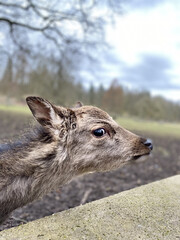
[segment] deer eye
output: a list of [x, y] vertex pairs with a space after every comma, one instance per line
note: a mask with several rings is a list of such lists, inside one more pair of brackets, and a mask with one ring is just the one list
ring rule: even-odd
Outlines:
[[101, 137], [106, 134], [106, 130], [103, 128], [99, 128], [93, 131], [93, 135], [97, 137]]

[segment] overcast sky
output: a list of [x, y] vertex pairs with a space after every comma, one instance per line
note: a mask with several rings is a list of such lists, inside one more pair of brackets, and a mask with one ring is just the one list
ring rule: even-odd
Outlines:
[[[120, 83], [130, 88], [149, 90], [154, 95], [159, 94], [171, 100], [180, 101], [180, 0], [128, 0], [129, 5], [123, 5], [124, 14], [116, 19], [116, 23], [113, 27], [109, 25], [107, 28], [106, 35], [107, 40], [112, 46], [110, 51], [106, 53], [102, 61], [102, 67], [96, 71], [96, 78], [107, 86], [113, 78], [118, 78]], [[94, 82], [93, 76], [84, 71], [81, 75], [90, 79], [88, 80]]]
[[[121, 84], [131, 89], [148, 90], [154, 95], [161, 95], [169, 99], [176, 101], [180, 101], [180, 0], [124, 0], [125, 4], [123, 6], [123, 14], [116, 18], [115, 24], [113, 26], [109, 24], [106, 29], [106, 40], [111, 46], [111, 48], [102, 54], [97, 56], [101, 64], [93, 65], [90, 70], [88, 65], [83, 67], [79, 77], [86, 82], [88, 86], [92, 83], [99, 86], [99, 82], [108, 87], [113, 78], [117, 78]], [[0, 43], [2, 42], [4, 37], [3, 33], [0, 33]]]

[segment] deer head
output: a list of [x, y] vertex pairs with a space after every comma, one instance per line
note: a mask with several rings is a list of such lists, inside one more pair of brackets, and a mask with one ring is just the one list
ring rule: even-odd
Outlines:
[[120, 126], [105, 112], [97, 107], [89, 106], [82, 106], [79, 102], [77, 107], [71, 109], [53, 105], [47, 100], [37, 97], [27, 97], [27, 103], [36, 119], [51, 135], [54, 142], [57, 142], [57, 146], [62, 147], [62, 144], [68, 156], [68, 162], [76, 172], [78, 175], [85, 173], [99, 171], [107, 171], [118, 168], [126, 163], [133, 162], [142, 157], [149, 155], [153, 147], [151, 142], [132, 133]]

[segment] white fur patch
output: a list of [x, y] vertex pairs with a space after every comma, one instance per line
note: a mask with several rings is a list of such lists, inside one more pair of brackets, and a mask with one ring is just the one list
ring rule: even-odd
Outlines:
[[53, 108], [51, 106], [50, 108], [50, 116], [53, 123], [53, 125], [59, 125], [61, 123], [60, 118], [55, 112]]

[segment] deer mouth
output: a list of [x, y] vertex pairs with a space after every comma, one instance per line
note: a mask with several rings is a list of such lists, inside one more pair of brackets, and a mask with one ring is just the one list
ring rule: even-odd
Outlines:
[[150, 154], [150, 152], [147, 153], [133, 156], [132, 159], [132, 160], [136, 160], [135, 161], [143, 157], [149, 156]]

